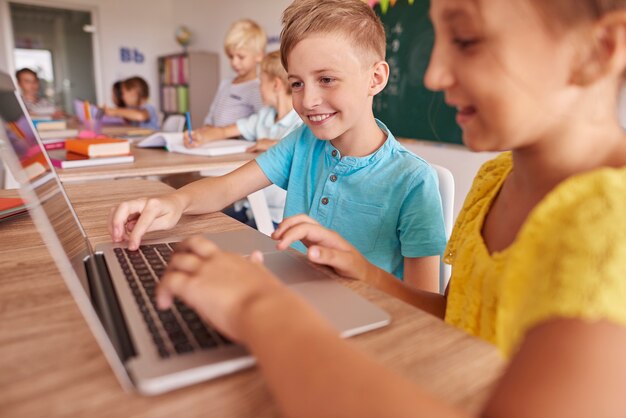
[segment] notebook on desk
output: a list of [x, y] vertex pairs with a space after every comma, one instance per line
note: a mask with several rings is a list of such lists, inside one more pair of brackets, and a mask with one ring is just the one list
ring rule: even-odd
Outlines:
[[253, 144], [245, 140], [229, 139], [218, 140], [210, 142], [202, 146], [194, 148], [188, 148], [183, 145], [183, 133], [177, 132], [159, 132], [151, 135], [137, 143], [137, 147], [144, 148], [162, 147], [171, 152], [190, 155], [209, 156], [220, 156], [240, 153], [244, 153]]
[[[252, 365], [254, 360], [244, 347], [234, 344], [202, 321], [195, 312], [178, 301], [167, 312], [156, 309], [154, 294], [158, 281], [172, 254], [172, 244], [180, 240], [173, 236], [167, 241], [145, 241], [139, 251], [131, 252], [122, 245], [111, 243], [92, 247], [56, 173], [31, 125], [27, 134], [35, 138], [38, 148], [25, 151], [11, 137], [6, 123], [22, 119], [30, 120], [8, 74], [0, 73], [0, 154], [21, 185], [20, 192], [27, 203], [30, 213], [75, 301], [118, 379], [125, 388], [135, 389], [144, 394], [153, 395], [233, 372]], [[297, 254], [277, 251], [272, 240], [251, 228], [206, 236], [224, 249], [245, 255], [256, 249], [263, 251], [266, 266], [293, 290], [307, 300], [338, 329], [338, 333], [345, 337], [381, 327], [389, 323], [389, 316], [382, 310], [312, 267]], [[37, 160], [42, 170], [26, 171], [22, 163], [27, 158]]]

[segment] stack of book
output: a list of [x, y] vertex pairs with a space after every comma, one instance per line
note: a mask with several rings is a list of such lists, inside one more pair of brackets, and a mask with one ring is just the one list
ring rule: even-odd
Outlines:
[[130, 152], [130, 144], [128, 140], [106, 137], [101, 138], [85, 139], [69, 139], [65, 141], [65, 149], [48, 150], [48, 153], [53, 165], [59, 168], [71, 168], [111, 164], [132, 163], [135, 157]]
[[2, 220], [18, 215], [27, 211], [26, 207], [23, 200], [19, 198], [0, 198], [0, 220]]
[[33, 119], [33, 123], [38, 131], [39, 135], [42, 140], [55, 139], [60, 139], [78, 136], [78, 130], [74, 129], [68, 129], [66, 120], [46, 119]]

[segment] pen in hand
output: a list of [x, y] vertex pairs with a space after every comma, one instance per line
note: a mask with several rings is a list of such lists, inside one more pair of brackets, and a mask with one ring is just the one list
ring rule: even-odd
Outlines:
[[190, 113], [188, 110], [186, 113], [186, 119], [187, 127], [189, 134], [189, 143], [191, 144], [193, 143], [192, 134], [192, 129]]

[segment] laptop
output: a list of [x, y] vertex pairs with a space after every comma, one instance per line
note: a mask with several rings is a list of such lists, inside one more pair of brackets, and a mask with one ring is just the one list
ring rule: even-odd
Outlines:
[[[154, 292], [173, 250], [172, 245], [181, 239], [176, 237], [163, 241], [145, 241], [139, 251], [130, 252], [124, 245], [110, 243], [92, 248], [60, 181], [47, 156], [23, 104], [8, 75], [0, 72], [0, 155], [21, 185], [20, 192], [37, 227], [74, 299], [123, 388], [147, 395], [154, 395], [240, 370], [254, 364], [254, 359], [245, 348], [232, 342], [202, 321], [195, 312], [179, 301], [168, 311], [157, 310]], [[292, 251], [277, 251], [272, 240], [259, 232], [248, 229], [205, 235], [224, 249], [246, 255], [257, 249], [263, 251], [266, 266], [293, 290], [308, 301], [335, 326], [340, 336], [347, 337], [385, 326], [391, 321], [388, 314], [370, 302], [328, 277]], [[23, 137], [15, 137], [7, 125], [19, 121], [23, 127], [28, 121]]]

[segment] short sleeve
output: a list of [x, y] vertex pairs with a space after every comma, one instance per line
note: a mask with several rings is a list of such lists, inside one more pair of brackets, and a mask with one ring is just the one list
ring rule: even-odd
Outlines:
[[147, 104], [142, 107], [142, 108], [147, 111], [149, 115], [149, 119], [141, 122], [139, 126], [155, 130], [159, 130], [160, 128], [158, 115], [156, 109], [153, 105]]
[[256, 127], [259, 122], [260, 117], [259, 113], [254, 113], [248, 117], [239, 119], [236, 121], [236, 125], [242, 137], [249, 141], [253, 141], [257, 140], [257, 131]]
[[517, 237], [524, 245], [517, 249], [518, 257], [515, 261], [516, 271], [512, 271], [503, 287], [501, 319], [499, 330], [504, 337], [502, 347], [505, 352], [511, 352], [519, 343], [527, 331], [542, 322], [556, 317], [581, 319], [587, 321], [608, 320], [626, 326], [626, 198], [626, 177], [624, 170], [604, 169], [596, 172], [574, 177], [561, 184], [536, 207], [527, 223]]
[[468, 237], [474, 236], [470, 231], [474, 228], [480, 228], [475, 224], [481, 221], [480, 215], [486, 205], [490, 204], [492, 195], [501, 185], [512, 168], [512, 156], [510, 152], [505, 152], [495, 158], [484, 163], [478, 171], [472, 183], [472, 185], [466, 197], [462, 208], [458, 215], [445, 251], [443, 259], [445, 263], [454, 265], [457, 253], [457, 248], [462, 245], [467, 243]]
[[436, 173], [432, 167], [424, 165], [413, 180], [413, 184], [402, 204], [398, 226], [401, 245], [401, 252], [403, 257], [422, 257], [442, 254], [446, 244], [446, 240], [441, 201]]
[[296, 129], [276, 144], [256, 158], [256, 161], [270, 181], [274, 184], [284, 189], [287, 189], [290, 171], [296, 147], [302, 133], [302, 129]]

